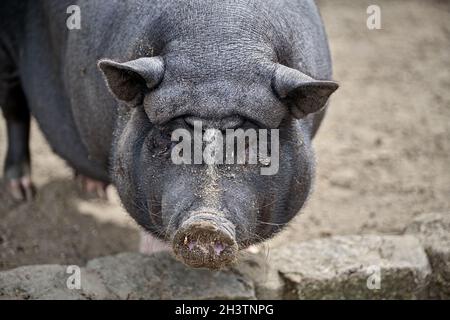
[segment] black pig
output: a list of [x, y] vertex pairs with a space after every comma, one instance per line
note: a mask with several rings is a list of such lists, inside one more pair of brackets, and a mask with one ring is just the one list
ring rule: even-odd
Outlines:
[[[192, 267], [220, 268], [233, 261], [238, 250], [272, 237], [299, 212], [308, 196], [314, 175], [314, 156], [310, 143], [321, 121], [329, 96], [339, 87], [331, 79], [331, 63], [326, 37], [318, 11], [313, 1], [305, 0], [103, 0], [13, 1], [3, 0], [0, 5], [0, 102], [8, 127], [8, 150], [5, 165], [5, 175], [13, 195], [24, 198], [32, 197], [28, 143], [30, 113], [35, 117], [53, 150], [70, 164], [79, 174], [101, 182], [114, 184], [127, 211], [150, 234], [171, 244], [177, 257]], [[180, 128], [190, 131], [197, 120], [205, 127], [224, 131], [228, 129], [279, 129], [279, 169], [276, 175], [260, 175], [260, 165], [175, 165], [170, 156], [174, 144], [170, 133]], [[75, 3], [80, 9], [80, 30], [66, 28], [67, 8]]]

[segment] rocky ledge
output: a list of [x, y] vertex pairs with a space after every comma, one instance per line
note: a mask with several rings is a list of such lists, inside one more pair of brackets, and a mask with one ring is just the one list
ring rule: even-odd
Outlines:
[[406, 230], [405, 235], [371, 235], [339, 236], [293, 244], [272, 251], [268, 254], [257, 254], [243, 253], [239, 263], [228, 270], [216, 271], [188, 268], [176, 260], [168, 253], [160, 253], [149, 256], [136, 253], [125, 253], [91, 260], [84, 267], [57, 265], [24, 266], [12, 270], [0, 272], [0, 299], [347, 299], [391, 299], [450, 298], [450, 214], [428, 214], [418, 217]]

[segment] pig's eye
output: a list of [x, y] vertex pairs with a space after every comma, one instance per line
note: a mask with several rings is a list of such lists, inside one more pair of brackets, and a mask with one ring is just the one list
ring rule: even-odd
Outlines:
[[149, 148], [151, 152], [155, 155], [163, 155], [170, 154], [171, 149], [174, 147], [173, 141], [172, 143], [171, 138], [170, 130], [167, 130], [167, 128], [162, 129], [158, 128], [154, 128], [151, 133], [150, 137], [150, 141], [148, 145]]
[[159, 130], [166, 132], [173, 132], [174, 130], [182, 128], [187, 129], [189, 128], [188, 124], [184, 121], [183, 117], [176, 117], [178, 118], [174, 118], [164, 123], [159, 125]]
[[245, 130], [246, 129], [260, 129], [265, 127], [255, 121], [249, 119], [245, 119], [244, 123], [243, 123], [241, 128]]

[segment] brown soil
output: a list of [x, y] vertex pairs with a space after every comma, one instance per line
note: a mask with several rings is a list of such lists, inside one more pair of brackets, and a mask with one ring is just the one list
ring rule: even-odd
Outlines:
[[[366, 27], [366, 9], [373, 1], [334, 0], [319, 2], [329, 36], [335, 68], [335, 78], [342, 85], [333, 97], [331, 107], [315, 142], [317, 157], [317, 178], [315, 190], [302, 214], [283, 232], [269, 244], [274, 247], [290, 242], [339, 234], [383, 233], [398, 234], [418, 214], [431, 211], [450, 212], [450, 6], [448, 1], [377, 1], [382, 11], [382, 30], [369, 31]], [[32, 203], [17, 205], [9, 201], [4, 191], [0, 191], [0, 270], [27, 264], [56, 263], [80, 264], [93, 257], [138, 249], [138, 228], [121, 208], [114, 192], [110, 190], [111, 202], [84, 200], [78, 193], [69, 168], [51, 152], [35, 125], [32, 132], [33, 176], [39, 191], [38, 197]], [[0, 159], [4, 156], [6, 145], [4, 122], [0, 119]]]

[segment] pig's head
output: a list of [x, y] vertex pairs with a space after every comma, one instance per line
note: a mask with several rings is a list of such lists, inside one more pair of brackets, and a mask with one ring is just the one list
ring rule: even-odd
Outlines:
[[[101, 60], [99, 64], [110, 90], [119, 102], [120, 111], [112, 154], [112, 177], [125, 207], [137, 222], [147, 231], [171, 244], [177, 257], [192, 267], [221, 268], [234, 260], [238, 250], [272, 237], [296, 215], [306, 200], [313, 180], [314, 160], [310, 144], [311, 134], [311, 123], [309, 115], [322, 109], [337, 86], [334, 82], [316, 80], [298, 70], [276, 62], [259, 60], [237, 66], [197, 60], [181, 55], [167, 55], [141, 58], [121, 63], [110, 60]], [[279, 129], [279, 166], [273, 175], [261, 175], [261, 168], [269, 164], [260, 162], [256, 164], [175, 164], [171, 155], [178, 142], [172, 140], [172, 133], [177, 129], [193, 132], [195, 123], [201, 123], [203, 131], [222, 132], [232, 129]]]

